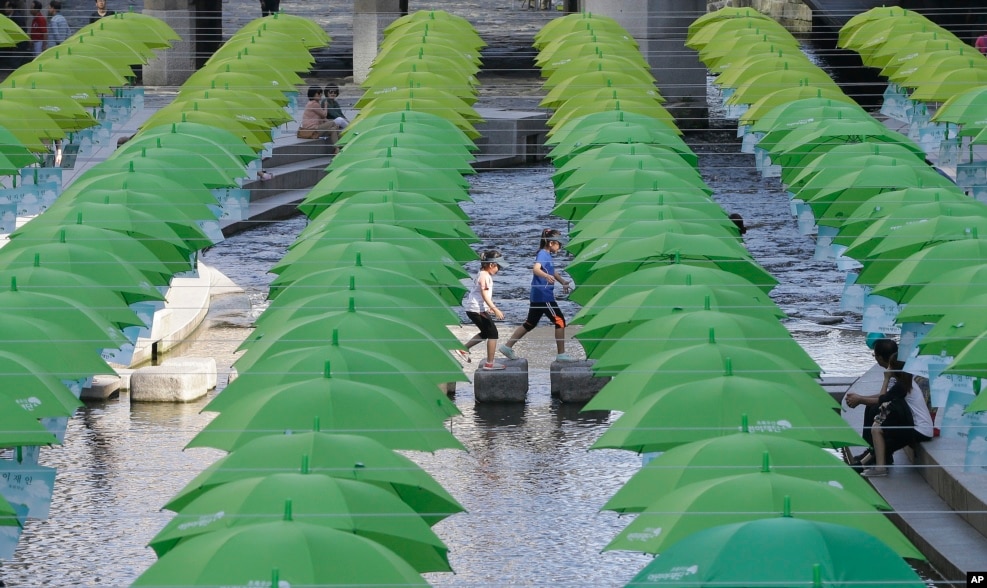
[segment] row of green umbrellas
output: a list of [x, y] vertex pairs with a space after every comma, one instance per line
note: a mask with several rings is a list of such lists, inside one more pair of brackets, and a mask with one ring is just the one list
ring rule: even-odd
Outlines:
[[[111, 371], [103, 357], [106, 351], [134, 346], [132, 338], [124, 333], [126, 329], [146, 326], [130, 306], [135, 302], [163, 300], [160, 291], [151, 283], [164, 284], [170, 269], [134, 235], [111, 219], [93, 213], [94, 203], [103, 201], [104, 195], [91, 194], [85, 197], [73, 187], [51, 210], [51, 215], [37, 218], [15, 231], [0, 252], [3, 288], [0, 292], [0, 356], [4, 377], [0, 401], [4, 406], [0, 420], [0, 447], [13, 448], [19, 457], [24, 447], [61, 443], [68, 419], [81, 404], [77, 398], [84, 384], [92, 375]], [[175, 35], [164, 21], [126, 12], [118, 16], [104, 31], [88, 26], [60, 45], [11, 73], [0, 87], [0, 175], [13, 175], [40, 162], [36, 154], [50, 150], [54, 142], [97, 123], [92, 111], [101, 105], [100, 95], [111, 95], [115, 87], [128, 84], [129, 66], [147, 62], [152, 46], [129, 38], [126, 29], [154, 31], [168, 37]], [[17, 537], [25, 516], [38, 516], [0, 498], [0, 526], [5, 526], [4, 538]], [[0, 23], [2, 44], [27, 38], [15, 25], [5, 18]], [[144, 52], [143, 57], [128, 61], [121, 46]], [[9, 558], [15, 543], [4, 540], [0, 558]], [[92, 171], [91, 178], [112, 176], [114, 170]], [[73, 199], [80, 208], [69, 211]]]
[[[603, 508], [638, 515], [606, 548], [660, 554], [629, 585], [755, 585], [759, 582], [790, 584], [853, 577], [859, 585], [879, 578], [902, 586], [920, 583], [902, 557], [923, 557], [880, 513], [889, 506], [846, 465], [822, 449], [864, 443], [833, 410], [835, 404], [816, 382], [820, 370], [778, 322], [784, 315], [766, 294], [777, 282], [752, 259], [742, 244], [738, 228], [715, 203], [697, 171], [696, 158], [669, 119], [601, 103], [601, 108], [568, 118], [555, 116], [551, 133], [557, 201], [555, 213], [573, 221], [569, 247], [576, 256], [567, 269], [580, 284], [570, 297], [584, 305], [572, 322], [584, 325], [578, 337], [598, 374], [613, 377], [584, 409], [619, 410], [623, 413], [592, 447], [663, 453], [649, 462]], [[773, 23], [751, 9], [724, 9], [700, 19], [690, 30], [690, 47], [710, 47], [707, 58], [720, 60], [744, 54], [749, 46], [782, 47], [796, 55], [799, 51]], [[881, 552], [881, 570], [871, 569], [872, 561], [845, 561], [811, 538], [830, 534], [855, 538]], [[729, 555], [729, 537], [769, 529], [774, 541], [800, 550], [799, 558], [788, 557], [788, 549], [759, 550], [738, 561]], [[571, 15], [548, 24], [608, 36], [615, 47], [624, 36], [611, 20], [593, 15]], [[738, 43], [720, 43], [716, 30], [737, 31]], [[772, 82], [746, 86], [749, 99]], [[542, 32], [535, 41], [542, 44], [553, 35]], [[587, 43], [582, 33], [572, 37], [572, 43]], [[627, 55], [635, 49], [632, 42], [624, 41]], [[790, 84], [780, 75], [777, 89]]]
[[220, 448], [229, 454], [202, 473], [165, 506], [178, 514], [150, 543], [160, 557], [134, 585], [202, 585], [283, 582], [326, 585], [425, 585], [421, 572], [450, 571], [448, 549], [430, 527], [464, 508], [413, 461], [396, 452], [463, 449], [444, 422], [459, 411], [439, 386], [466, 378], [450, 350], [462, 347], [446, 326], [458, 320], [450, 308], [462, 299], [463, 264], [477, 257], [468, 244], [478, 241], [458, 203], [469, 199], [465, 180], [474, 147], [476, 52], [482, 44], [467, 21], [436, 10], [407, 15], [389, 27], [358, 104], [362, 109], [341, 137], [327, 176], [312, 189], [299, 208], [311, 221], [271, 271], [275, 274], [266, 308], [235, 365], [239, 376], [203, 410], [220, 413], [187, 446]]
[[[828, 256], [854, 260], [857, 264], [850, 281], [865, 289], [864, 315], [887, 305], [901, 309], [891, 318], [907, 330], [920, 333], [906, 369], [925, 373], [928, 359], [948, 364], [946, 373], [977, 377], [983, 375], [982, 353], [978, 347], [987, 326], [980, 320], [975, 277], [984, 260], [979, 234], [983, 230], [985, 205], [968, 197], [957, 185], [929, 165], [923, 150], [904, 135], [891, 131], [845, 98], [830, 97], [789, 101], [752, 120], [749, 110], [741, 120], [757, 140], [757, 147], [781, 168], [778, 173], [795, 201], [818, 223], [822, 248], [833, 250]], [[921, 90], [928, 87], [922, 76], [941, 77], [933, 72], [965, 67], [956, 59], [941, 59], [947, 51], [920, 41], [933, 24], [920, 15], [899, 9], [877, 8], [852, 19], [841, 32], [840, 45], [858, 50], [866, 64], [882, 66], [888, 78], [912, 89], [912, 100], [947, 100], [933, 120], [975, 122], [957, 117], [965, 104], [974, 114], [980, 87], [949, 98], [952, 94], [925, 95]], [[987, 409], [980, 397], [965, 409], [969, 412]], [[975, 123], [960, 133], [974, 136], [980, 131]], [[932, 398], [937, 406], [946, 399]], [[894, 51], [900, 56], [888, 61]]]

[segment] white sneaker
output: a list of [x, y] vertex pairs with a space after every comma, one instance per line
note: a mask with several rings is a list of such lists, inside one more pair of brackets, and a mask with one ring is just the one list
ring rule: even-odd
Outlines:
[[514, 360], [518, 359], [517, 355], [512, 348], [502, 344], [498, 348], [499, 352], [509, 359]]
[[451, 351], [454, 356], [463, 361], [467, 363], [471, 363], [471, 358], [468, 352], [469, 351], [457, 349]]
[[566, 353], [557, 354], [556, 361], [563, 362], [575, 362], [580, 360], [573, 357]]

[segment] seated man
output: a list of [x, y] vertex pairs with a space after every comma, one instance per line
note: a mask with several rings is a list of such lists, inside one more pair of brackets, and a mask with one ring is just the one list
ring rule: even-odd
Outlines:
[[887, 463], [893, 463], [892, 453], [913, 443], [930, 440], [933, 434], [933, 422], [924, 395], [912, 375], [901, 370], [905, 364], [897, 359], [898, 345], [892, 339], [879, 339], [874, 346], [874, 356], [878, 364], [885, 369], [883, 385], [877, 395], [863, 396], [849, 392], [846, 397], [847, 405], [853, 408], [861, 404], [865, 405], [863, 436], [873, 448], [854, 460], [853, 465], [865, 466], [873, 462], [874, 466], [867, 469], [861, 474], [867, 477], [887, 476]]

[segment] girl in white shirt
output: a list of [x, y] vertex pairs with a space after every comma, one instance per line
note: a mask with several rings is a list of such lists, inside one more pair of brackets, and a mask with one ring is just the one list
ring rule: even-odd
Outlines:
[[464, 299], [463, 305], [469, 318], [481, 331], [472, 337], [465, 345], [467, 351], [457, 350], [454, 353], [465, 361], [470, 362], [468, 350], [477, 345], [482, 341], [486, 341], [486, 360], [480, 368], [486, 370], [504, 370], [505, 366], [494, 361], [499, 335], [497, 328], [492, 319], [491, 313], [498, 319], [503, 319], [504, 315], [494, 303], [492, 298], [493, 292], [493, 276], [508, 265], [499, 251], [489, 250], [481, 254], [481, 269], [469, 292]]

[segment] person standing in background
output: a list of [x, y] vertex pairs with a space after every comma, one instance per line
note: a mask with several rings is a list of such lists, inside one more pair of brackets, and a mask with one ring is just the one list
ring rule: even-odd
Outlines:
[[261, 11], [262, 13], [262, 17], [266, 17], [279, 11], [280, 0], [260, 0]]
[[65, 17], [60, 13], [62, 6], [61, 0], [50, 0], [48, 8], [48, 32], [47, 47], [49, 48], [57, 46], [66, 40], [70, 34], [69, 26]]
[[987, 55], [987, 34], [978, 37], [975, 41], [975, 48], [982, 54]]
[[90, 16], [89, 22], [91, 24], [102, 18], [115, 14], [115, 11], [107, 10], [106, 5], [106, 0], [95, 0], [95, 11]]
[[32, 19], [29, 30], [29, 34], [32, 46], [32, 50], [35, 57], [44, 51], [47, 39], [48, 27], [47, 19], [42, 12], [42, 4], [40, 0], [33, 0], [31, 10]]

